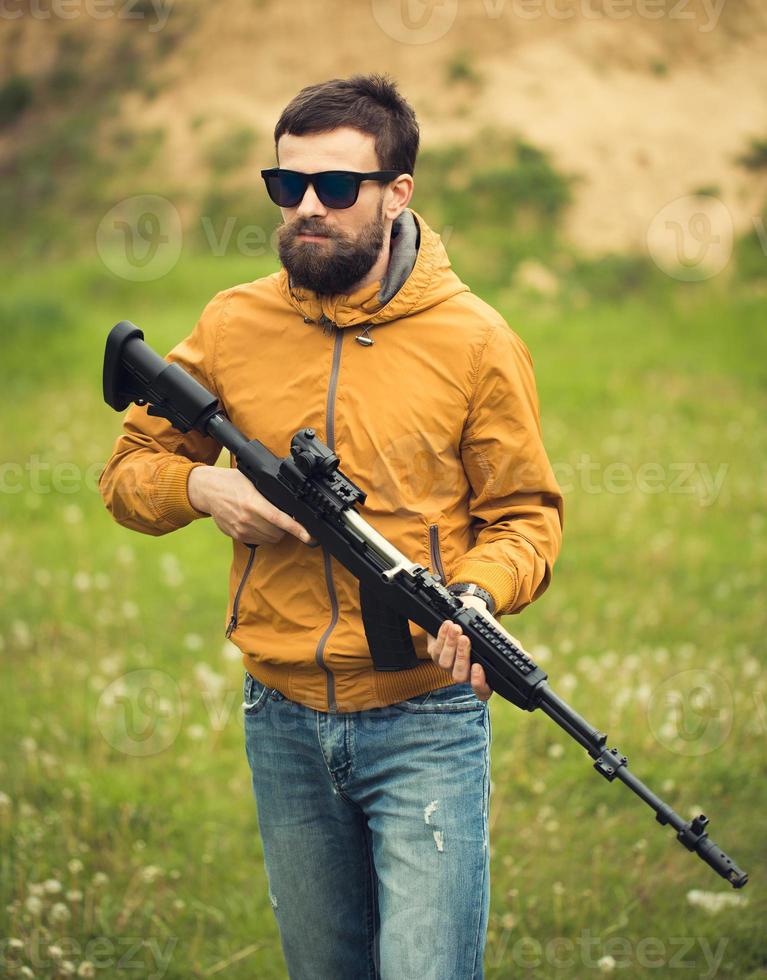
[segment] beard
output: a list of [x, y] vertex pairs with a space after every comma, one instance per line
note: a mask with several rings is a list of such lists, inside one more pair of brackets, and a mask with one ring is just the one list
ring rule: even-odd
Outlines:
[[[280, 226], [278, 230], [278, 250], [280, 259], [294, 285], [309, 289], [321, 296], [348, 294], [352, 288], [366, 276], [377, 260], [384, 244], [383, 194], [378, 213], [353, 239], [336, 229], [329, 228], [316, 219], [302, 219]], [[297, 238], [301, 234], [316, 234], [326, 236], [326, 241], [308, 241]]]

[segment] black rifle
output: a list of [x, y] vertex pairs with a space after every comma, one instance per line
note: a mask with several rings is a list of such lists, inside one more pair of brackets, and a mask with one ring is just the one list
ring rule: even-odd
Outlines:
[[353, 506], [365, 503], [366, 493], [339, 471], [339, 458], [306, 427], [295, 434], [291, 443], [291, 455], [281, 460], [256, 440], [248, 440], [226, 417], [217, 399], [177, 364], [166, 361], [143, 342], [143, 332], [127, 320], [116, 325], [107, 336], [103, 376], [103, 392], [106, 403], [121, 413], [132, 402], [149, 406], [147, 413], [164, 418], [182, 433], [195, 428], [229, 450], [236, 459], [237, 467], [268, 501], [303, 525], [318, 543], [359, 579], [362, 619], [375, 670], [404, 670], [418, 665], [408, 626], [408, 619], [435, 636], [446, 618], [459, 625], [470, 641], [471, 661], [481, 663], [491, 689], [525, 711], [539, 708], [589, 753], [597, 771], [610, 782], [618, 778], [655, 811], [657, 822], [673, 826], [678, 840], [736, 888], [744, 887], [749, 878], [707, 835], [708, 818], [702, 814], [687, 822], [627, 770], [627, 759], [617, 748], [606, 748], [607, 736], [595, 729], [549, 688], [546, 675], [521, 646], [489, 613], [465, 606], [424, 567], [411, 562], [370, 525]]

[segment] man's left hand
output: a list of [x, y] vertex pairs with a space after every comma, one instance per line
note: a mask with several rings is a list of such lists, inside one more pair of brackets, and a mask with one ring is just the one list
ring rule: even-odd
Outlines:
[[[487, 701], [493, 693], [487, 682], [482, 666], [477, 663], [470, 665], [470, 639], [464, 635], [461, 626], [449, 620], [444, 620], [436, 638], [428, 634], [427, 651], [433, 660], [439, 667], [452, 672], [453, 681], [460, 683], [470, 681], [473, 691], [479, 700]], [[459, 595], [464, 605], [483, 611], [487, 611], [487, 604], [480, 598], [473, 595]]]

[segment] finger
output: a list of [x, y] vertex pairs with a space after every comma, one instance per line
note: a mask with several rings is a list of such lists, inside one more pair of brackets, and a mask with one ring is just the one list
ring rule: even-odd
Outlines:
[[473, 691], [480, 701], [488, 701], [493, 692], [487, 682], [483, 667], [479, 663], [472, 664], [471, 675], [471, 683]]
[[278, 528], [292, 535], [307, 544], [313, 539], [305, 528], [286, 513], [276, 508], [274, 508], [265, 515], [265, 519]]
[[241, 532], [240, 541], [242, 538], [242, 534], [251, 534], [255, 533], [260, 538], [262, 543], [275, 544], [281, 540], [285, 532], [274, 524], [267, 520], [259, 517], [256, 517], [245, 526]]
[[455, 646], [452, 625], [449, 621], [445, 621], [440, 630], [440, 634], [438, 638], [436, 653], [436, 661], [439, 666], [444, 669], [451, 669], [453, 662], [455, 651]]
[[458, 640], [455, 661], [453, 667], [453, 677], [456, 682], [460, 683], [464, 683], [468, 681], [470, 676], [470, 642], [469, 638], [465, 636], [461, 636]]
[[439, 656], [438, 663], [441, 668], [448, 670], [452, 670], [456, 652], [458, 639], [462, 632], [461, 627], [453, 623], [448, 623], [442, 651]]
[[305, 544], [309, 544], [313, 539], [307, 530], [297, 522], [290, 518], [288, 518], [284, 528], [286, 531], [294, 536]]
[[436, 637], [430, 634], [427, 634], [427, 651], [434, 661], [437, 662], [440, 651], [441, 652], [447, 621], [443, 621]]

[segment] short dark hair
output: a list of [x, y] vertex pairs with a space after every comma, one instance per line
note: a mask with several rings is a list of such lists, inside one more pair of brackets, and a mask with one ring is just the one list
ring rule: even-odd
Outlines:
[[303, 88], [283, 110], [274, 131], [275, 150], [280, 137], [284, 134], [302, 135], [330, 131], [344, 125], [374, 136], [379, 168], [413, 174], [419, 145], [419, 128], [414, 111], [398, 91], [395, 83], [387, 74], [358, 74], [346, 79], [335, 79]]

